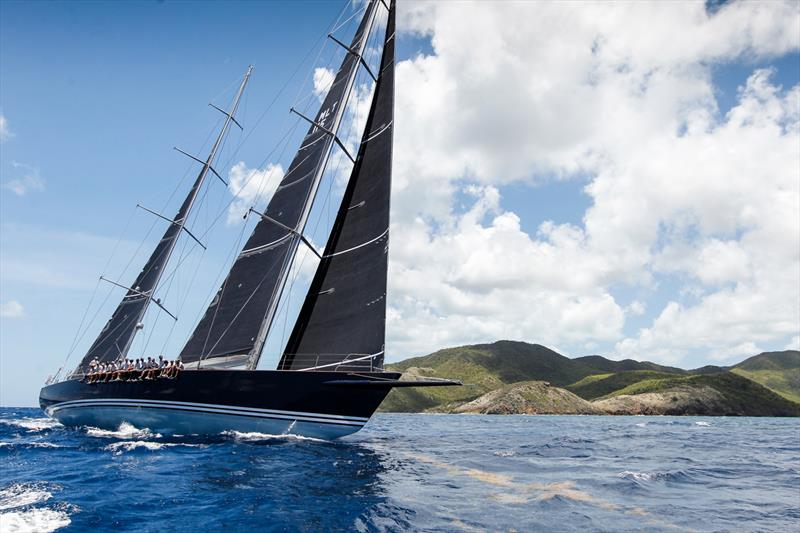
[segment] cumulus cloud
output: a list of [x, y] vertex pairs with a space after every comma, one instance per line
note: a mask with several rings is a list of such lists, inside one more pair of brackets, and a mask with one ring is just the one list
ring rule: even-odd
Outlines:
[[796, 336], [794, 336], [791, 340], [784, 348], [784, 350], [800, 350], [800, 335]]
[[0, 114], [0, 142], [5, 141], [15, 136], [13, 132], [10, 130], [7, 119], [4, 115]]
[[272, 196], [284, 175], [284, 170], [280, 164], [269, 164], [263, 169], [256, 169], [248, 168], [245, 162], [240, 161], [230, 169], [228, 188], [235, 198], [228, 208], [227, 224], [238, 224], [251, 207], [258, 209]]
[[[609, 355], [680, 361], [688, 354], [720, 357], [785, 341], [797, 334], [800, 321], [800, 189], [800, 147], [797, 142], [800, 87], [777, 87], [769, 70], [755, 70], [740, 89], [736, 106], [721, 116], [711, 70], [720, 63], [778, 56], [800, 48], [800, 8], [793, 2], [732, 2], [709, 14], [702, 3], [419, 3], [399, 4], [399, 27], [430, 38], [434, 53], [398, 63], [392, 236], [390, 258], [389, 351], [395, 359], [453, 344], [500, 338], [515, 338], [567, 346], [607, 343]], [[545, 179], [588, 179], [585, 191], [593, 202], [578, 224], [542, 222], [533, 234], [521, 230], [520, 215], [502, 208], [502, 186], [515, 182], [535, 183]], [[680, 287], [671, 302], [658, 304], [647, 301], [646, 294], [669, 282]], [[625, 331], [625, 317], [642, 315], [647, 309], [656, 314], [651, 325], [634, 334]], [[626, 306], [613, 297], [617, 287], [631, 287], [645, 294]], [[481, 35], [481, 46], [474, 46], [474, 35]], [[466, 212], [457, 206], [469, 198]]]
[[29, 192], [43, 191], [45, 187], [45, 182], [40, 176], [39, 168], [28, 164], [12, 161], [12, 167], [18, 171], [21, 175], [13, 179], [7, 181], [2, 184], [2, 187], [11, 191], [18, 196], [26, 196]]
[[14, 300], [10, 300], [0, 304], [0, 317], [5, 318], [21, 318], [25, 316], [25, 312], [24, 308], [18, 301]]
[[335, 74], [331, 69], [325, 67], [315, 68], [313, 75], [313, 94], [322, 102], [327, 94], [328, 91], [335, 79]]

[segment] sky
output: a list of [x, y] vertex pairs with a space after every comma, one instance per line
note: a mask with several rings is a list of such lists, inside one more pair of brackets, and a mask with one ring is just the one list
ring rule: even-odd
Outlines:
[[[387, 362], [451, 346], [507, 339], [541, 343], [569, 356], [600, 354], [613, 359], [632, 358], [691, 368], [709, 364], [727, 365], [766, 350], [798, 349], [800, 342], [800, 4], [793, 2], [408, 2], [398, 5], [394, 166], [387, 322]], [[227, 106], [248, 64], [255, 67], [238, 116], [245, 130], [230, 133], [216, 166], [230, 186], [210, 180], [191, 226], [209, 248], [204, 252], [185, 238], [177, 256], [181, 267], [168, 277], [163, 300], [179, 321], [151, 311], [133, 349], [136, 353], [178, 352], [253, 222], [240, 217], [252, 205], [263, 208], [298, 145], [300, 127], [288, 107], [313, 111], [342, 52], [324, 36], [331, 30], [349, 40], [359, 6], [338, 2], [0, 2], [0, 405], [33, 405], [46, 376], [77, 363], [123, 294], [98, 280], [99, 274], [129, 284], [165, 227], [136, 204], [172, 215], [198, 169], [173, 146], [204, 156], [222, 117], [206, 104]], [[320, 246], [348, 169], [336, 156], [308, 235]], [[361, 72], [346, 128], [354, 140], [369, 104], [368, 78]], [[288, 303], [260, 367], [274, 365], [291, 322]], [[313, 272], [313, 262], [305, 256], [295, 270], [299, 288]]]

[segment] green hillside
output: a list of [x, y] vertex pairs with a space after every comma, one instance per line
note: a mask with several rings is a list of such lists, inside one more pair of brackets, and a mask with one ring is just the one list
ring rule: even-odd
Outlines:
[[800, 416], [800, 404], [788, 400], [756, 382], [731, 372], [725, 372], [718, 374], [711, 374], [682, 376], [674, 375], [665, 377], [642, 380], [608, 394], [600, 400], [627, 395], [631, 396], [675, 390], [710, 388], [720, 393], [724, 399], [723, 412], [715, 413], [696, 413], [700, 414], [710, 414], [752, 416]]
[[545, 380], [560, 386], [570, 384], [594, 372], [593, 368], [569, 358], [541, 345], [512, 341], [498, 341], [491, 344], [484, 344], [443, 349], [427, 356], [413, 358], [391, 365], [392, 369], [404, 371], [412, 367], [431, 368], [441, 372], [454, 373], [446, 377], [457, 377], [466, 381], [483, 378], [486, 373], [493, 376], [503, 383], [511, 383], [527, 380], [534, 376], [539, 380]]
[[590, 376], [564, 388], [587, 400], [594, 400], [606, 396], [636, 383], [646, 380], [669, 378], [684, 375], [674, 373], [658, 372], [647, 370], [634, 370], [608, 374], [600, 374]]
[[[626, 360], [613, 361], [600, 356], [588, 356], [571, 359], [541, 345], [510, 341], [442, 349], [430, 355], [406, 360], [386, 367], [404, 372], [404, 379], [412, 379], [416, 376], [456, 379], [465, 383], [462, 387], [395, 388], [381, 405], [381, 411], [408, 412], [434, 411], [446, 412], [459, 410], [460, 406], [479, 400], [485, 407], [484, 412], [498, 412], [494, 404], [502, 400], [508, 404], [508, 395], [490, 393], [503, 389], [518, 395], [518, 389], [507, 386], [530, 381], [541, 381], [566, 390], [588, 401], [606, 401], [625, 395], [625, 406], [636, 405], [635, 395], [679, 390], [681, 401], [675, 405], [688, 406], [686, 412], [721, 414], [777, 415], [795, 413], [800, 407], [800, 354], [796, 351], [765, 353], [751, 358], [733, 367], [709, 366], [690, 371], [643, 361]], [[664, 412], [664, 406], [651, 394], [647, 409]], [[628, 407], [617, 407], [607, 412], [624, 412]], [[567, 398], [554, 390], [553, 398]], [[566, 405], [561, 412], [570, 412]], [[681, 407], [671, 406], [679, 412]]]
[[752, 357], [733, 367], [732, 372], [756, 382], [774, 391], [785, 398], [800, 404], [800, 352], [793, 350], [778, 352], [766, 352]]
[[464, 387], [425, 388], [415, 389], [406, 388], [393, 390], [381, 406], [381, 410], [393, 412], [414, 412], [450, 406], [455, 407], [508, 384], [531, 380], [546, 381], [558, 386], [570, 384], [594, 373], [593, 369], [540, 345], [511, 341], [500, 341], [493, 343], [443, 349], [427, 356], [413, 358], [387, 366], [388, 369], [401, 371], [411, 375], [430, 377], [434, 376], [463, 381]]

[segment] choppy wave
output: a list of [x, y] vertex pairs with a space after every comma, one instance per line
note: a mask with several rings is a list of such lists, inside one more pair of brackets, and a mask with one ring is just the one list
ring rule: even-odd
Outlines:
[[93, 437], [106, 438], [139, 439], [158, 438], [162, 435], [153, 432], [147, 428], [138, 428], [126, 422], [122, 422], [116, 431], [102, 429], [93, 427], [85, 427], [86, 434]]
[[620, 472], [617, 477], [639, 483], [644, 483], [656, 481], [667, 481], [678, 482], [691, 481], [693, 476], [688, 472], [681, 470], [676, 471], [667, 471], [663, 472], [659, 471], [648, 472], [626, 471]]
[[122, 441], [109, 444], [104, 447], [105, 450], [111, 451], [118, 455], [124, 452], [130, 452], [138, 449], [142, 449], [150, 451], [155, 451], [167, 448], [180, 446], [187, 447], [201, 447], [201, 444], [182, 443], [160, 442], [137, 440], [139, 441]]
[[31, 505], [49, 500], [52, 496], [51, 492], [45, 488], [44, 484], [32, 484], [16, 483], [4, 489], [0, 490], [0, 510], [6, 510], [24, 506]]
[[14, 419], [0, 419], [0, 423], [5, 425], [17, 427], [25, 429], [29, 432], [36, 432], [43, 431], [59, 427], [63, 427], [58, 421], [48, 418], [29, 418]]
[[[379, 414], [362, 431], [344, 439], [321, 442], [291, 434], [227, 432], [213, 436], [159, 436], [152, 431], [125, 425], [112, 431], [94, 428], [69, 429], [42, 418], [38, 409], [0, 409], [0, 496], [1, 530], [52, 531], [62, 527], [80, 532], [104, 527], [122, 530], [223, 530], [235, 523], [238, 529], [260, 531], [266, 523], [276, 530], [386, 530], [485, 531], [644, 530], [785, 531], [797, 529], [797, 443], [798, 419], [697, 418], [685, 417], [523, 417]], [[719, 500], [720, 492], [736, 496]]]
[[35, 508], [21, 511], [14, 511], [0, 514], [0, 521], [4, 531], [23, 533], [47, 533], [52, 532], [69, 525], [71, 521], [69, 514], [65, 511], [61, 510], [46, 508]]
[[34, 506], [46, 502], [52, 498], [52, 493], [46, 483], [15, 483], [0, 491], [0, 529], [4, 532], [47, 533], [69, 525], [71, 520], [68, 513], [62, 509]]
[[697, 421], [696, 420], [695, 425], [703, 427], [710, 427], [711, 425], [710, 423], [703, 421]]
[[501, 450], [493, 452], [493, 456], [494, 455], [498, 457], [511, 457], [516, 455], [516, 452], [512, 450]]
[[51, 449], [64, 448], [64, 446], [46, 441], [20, 442], [8, 442], [2, 441], [0, 444], [0, 450], [33, 449], [31, 448]]

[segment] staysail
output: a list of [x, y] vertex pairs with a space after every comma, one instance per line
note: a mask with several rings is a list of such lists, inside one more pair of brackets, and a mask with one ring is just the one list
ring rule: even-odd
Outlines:
[[236, 113], [240, 99], [252, 71], [251, 66], [246, 73], [237, 93], [231, 108], [228, 112], [223, 112], [226, 116], [223, 126], [206, 160], [193, 185], [164, 234], [130, 288], [111, 282], [121, 287], [128, 288], [127, 292], [107, 323], [78, 366], [78, 371], [84, 371], [94, 358], [103, 363], [126, 357], [141, 320], [152, 300], [159, 306], [161, 302], [155, 298], [154, 293], [161, 278], [180, 235], [184, 231], [188, 231], [185, 226], [189, 215], [209, 171], [216, 173], [213, 169], [213, 162], [224, 137]]
[[301, 241], [301, 235], [330, 153], [373, 23], [379, 1], [373, 0], [368, 5], [339, 70], [297, 153], [259, 221], [202, 318], [181, 352], [181, 360], [188, 365], [202, 361], [215, 366], [255, 366], [270, 323], [275, 314], [292, 260]]
[[384, 354], [392, 148], [393, 130], [395, 13], [393, 4], [390, 8], [380, 69], [372, 104], [356, 161], [324, 253], [278, 368], [286, 370], [300, 370], [314, 368], [333, 370], [337, 367], [353, 369], [382, 368]]

